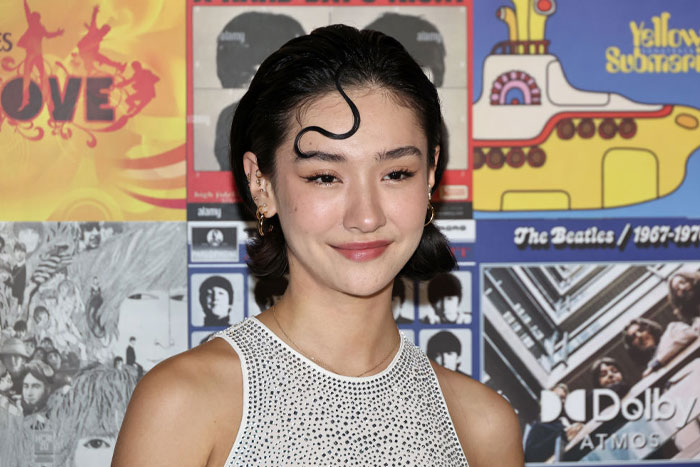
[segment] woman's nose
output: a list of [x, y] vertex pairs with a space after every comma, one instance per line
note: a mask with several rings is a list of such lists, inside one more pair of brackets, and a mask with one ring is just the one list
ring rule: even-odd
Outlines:
[[355, 230], [366, 233], [375, 231], [386, 223], [386, 217], [382, 205], [378, 188], [365, 185], [366, 184], [359, 184], [356, 186], [348, 189], [343, 224], [349, 230]]

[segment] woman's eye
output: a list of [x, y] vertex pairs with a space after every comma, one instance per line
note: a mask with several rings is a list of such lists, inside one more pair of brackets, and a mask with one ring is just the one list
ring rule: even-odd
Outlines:
[[399, 180], [403, 180], [411, 177], [415, 174], [414, 173], [406, 170], [400, 170], [396, 171], [393, 171], [386, 175], [385, 179], [398, 181]]
[[94, 438], [96, 439], [91, 439], [85, 442], [83, 446], [87, 448], [95, 449], [106, 448], [110, 447], [109, 443], [108, 443], [102, 439], [98, 438]]
[[328, 174], [319, 174], [310, 177], [306, 177], [307, 181], [316, 183], [324, 185], [329, 185], [339, 180], [335, 176]]

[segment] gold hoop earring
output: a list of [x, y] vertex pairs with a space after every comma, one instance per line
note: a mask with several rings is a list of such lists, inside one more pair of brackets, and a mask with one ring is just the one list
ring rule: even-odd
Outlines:
[[435, 216], [435, 211], [433, 207], [431, 202], [432, 198], [432, 195], [431, 190], [429, 185], [428, 187], [428, 207], [430, 211], [430, 217], [426, 223], [425, 221], [424, 227], [427, 226], [432, 223], [433, 220]]
[[432, 205], [429, 200], [428, 207], [430, 211], [430, 217], [426, 223], [425, 222], [424, 227], [427, 226], [432, 223], [433, 220], [435, 216], [435, 211]]
[[[263, 203], [262, 205], [258, 206], [256, 214], [258, 221], [258, 231], [261, 237], [262, 237], [266, 234], [264, 226], [265, 215], [267, 212], [267, 204]], [[267, 233], [272, 232], [274, 228], [274, 225], [269, 225], [269, 228], [267, 229]]]
[[258, 221], [258, 232], [261, 237], [265, 236], [264, 227], [264, 221], [265, 217], [263, 212], [264, 206], [262, 205], [258, 207], [256, 214]]

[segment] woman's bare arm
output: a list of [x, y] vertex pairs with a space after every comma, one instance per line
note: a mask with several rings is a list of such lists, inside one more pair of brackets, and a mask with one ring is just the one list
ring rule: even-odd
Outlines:
[[470, 467], [523, 467], [524, 458], [519, 420], [509, 403], [501, 396], [486, 386], [464, 375], [446, 369], [433, 363], [456, 431]]
[[137, 386], [129, 404], [118, 438], [111, 467], [144, 466], [190, 466], [223, 465], [239, 426], [242, 403], [242, 381], [240, 373], [240, 361], [225, 341], [216, 340], [162, 362], [146, 374]]

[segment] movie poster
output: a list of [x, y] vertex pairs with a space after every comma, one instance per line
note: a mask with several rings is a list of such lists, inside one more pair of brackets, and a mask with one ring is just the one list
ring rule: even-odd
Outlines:
[[48, 2], [39, 0], [17, 0], [3, 3], [0, 19], [0, 109], [0, 218], [4, 220], [42, 221], [83, 220], [90, 221], [185, 220], [185, 42], [184, 11], [163, 0], [141, 2], [95, 1]]

